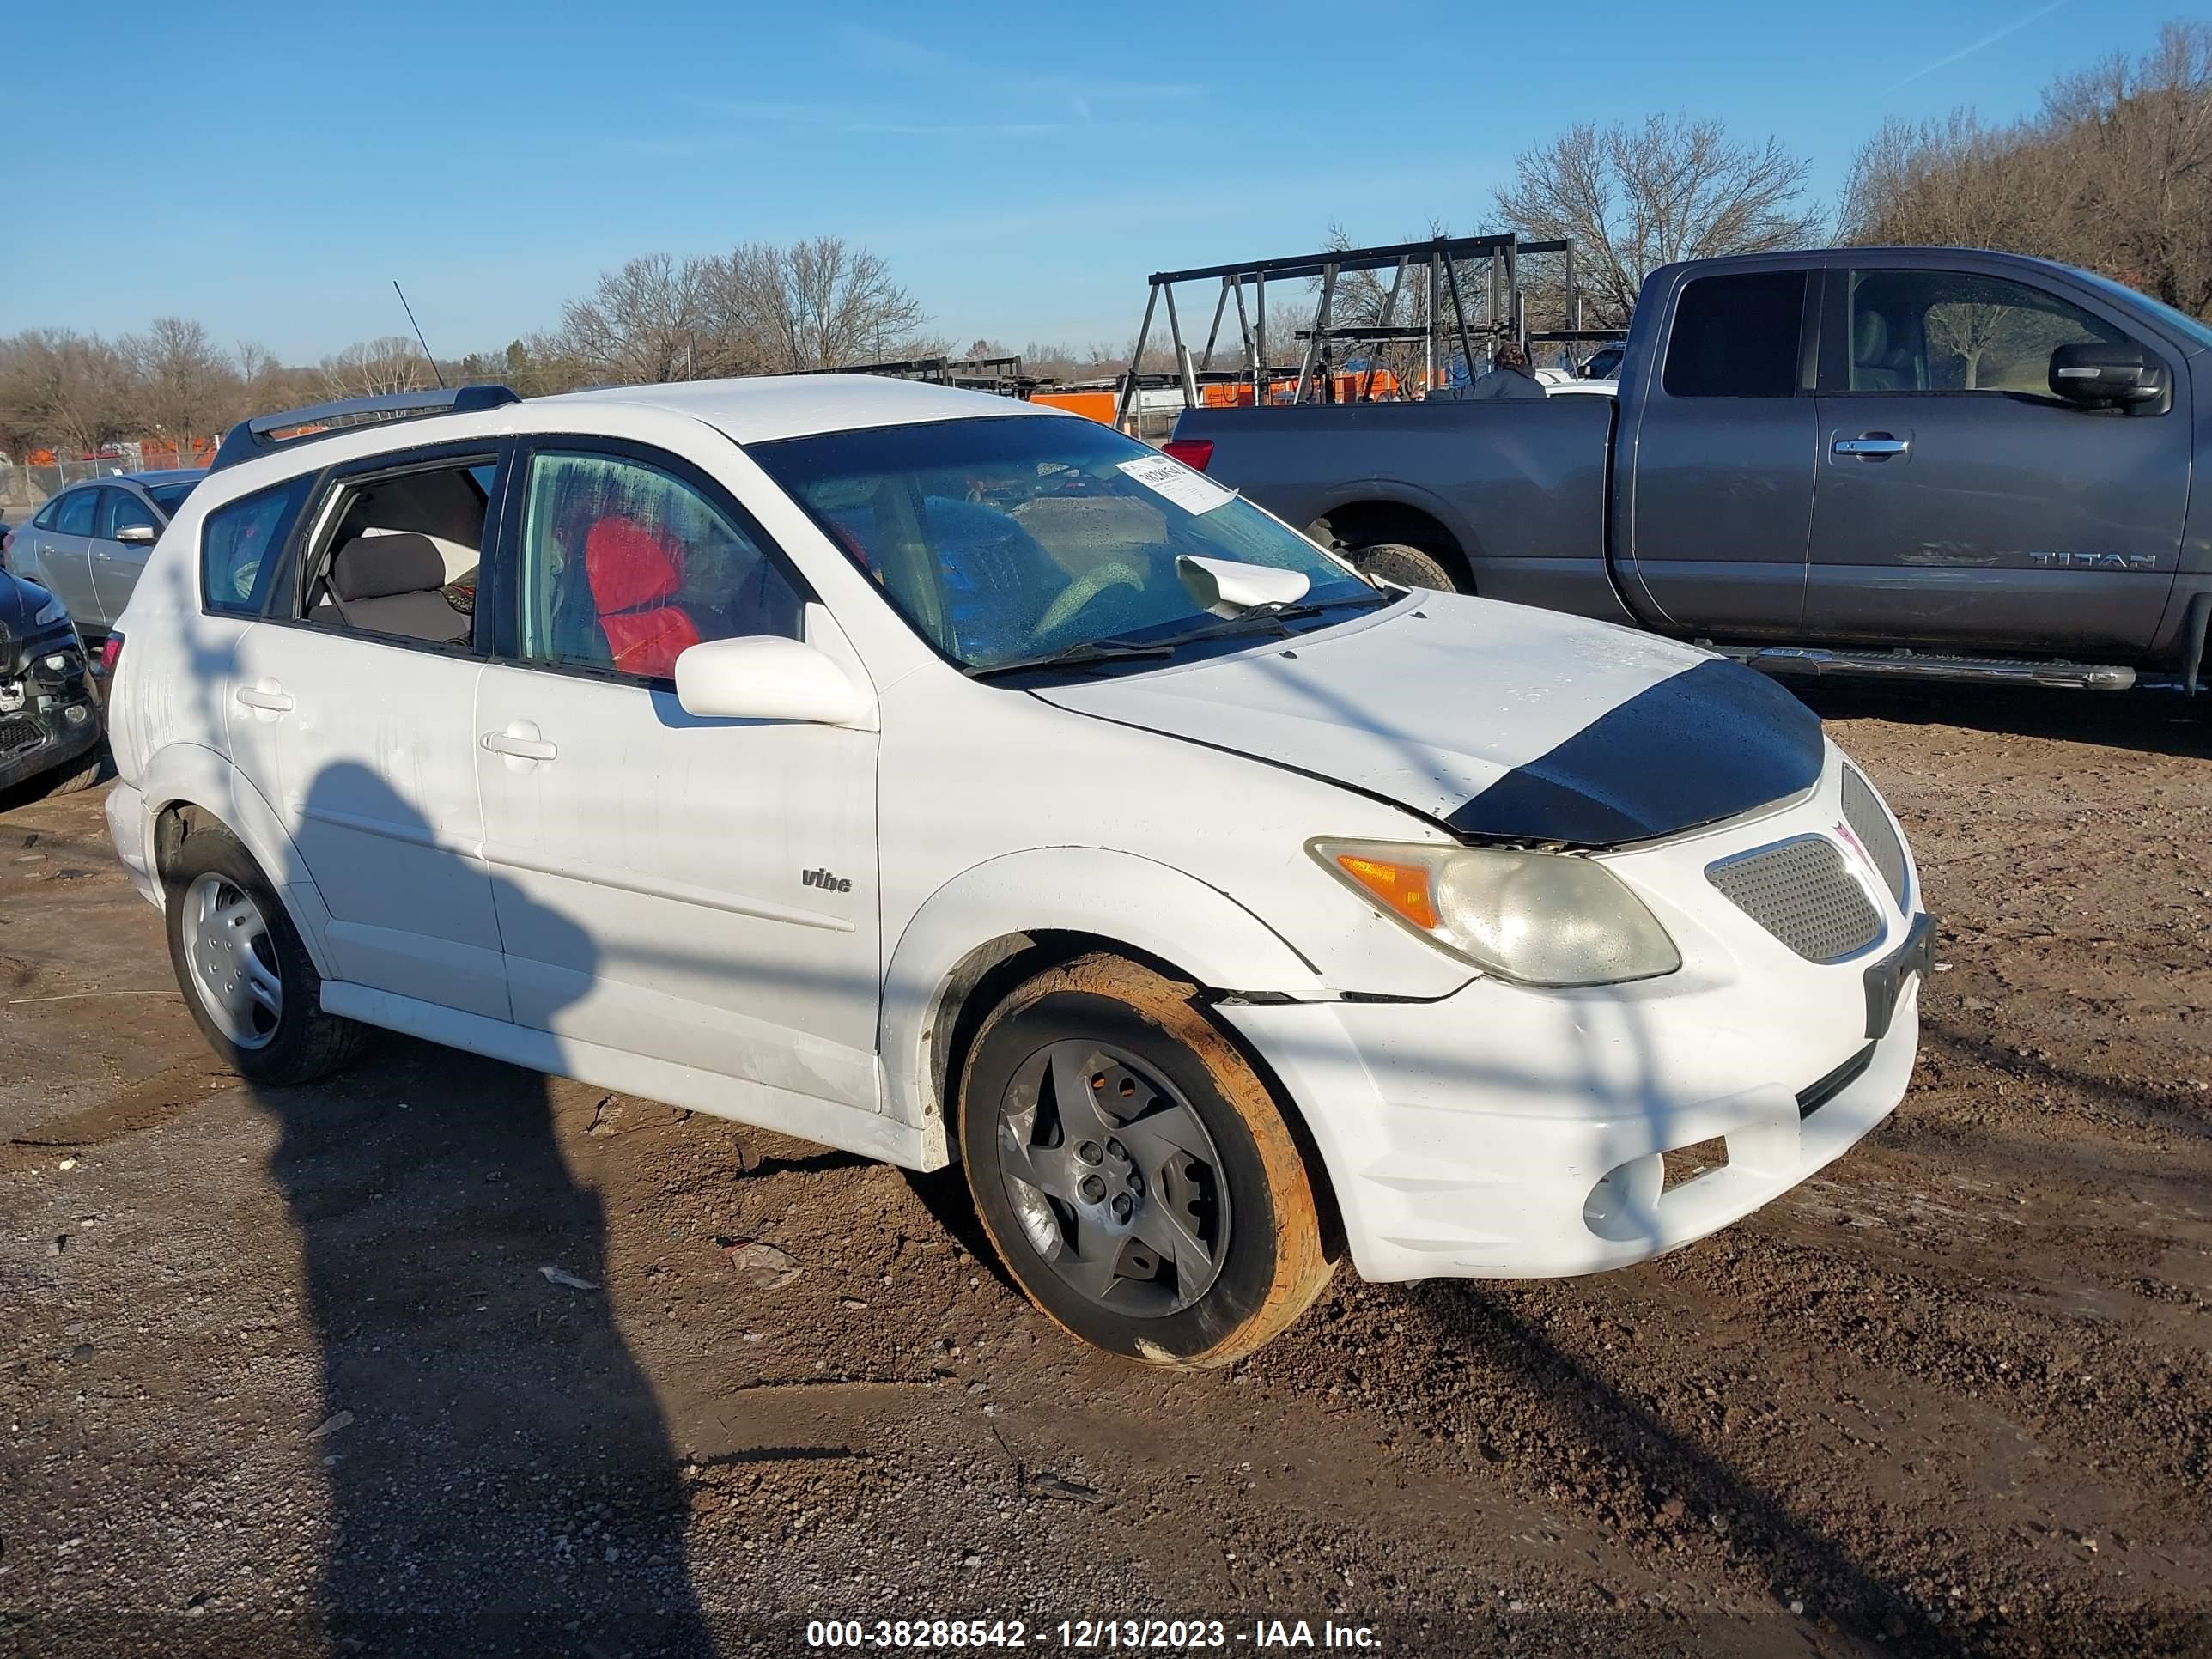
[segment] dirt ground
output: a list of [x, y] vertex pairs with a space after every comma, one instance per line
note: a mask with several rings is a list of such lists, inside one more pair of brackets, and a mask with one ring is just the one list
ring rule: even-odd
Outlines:
[[1895, 1119], [1816, 1181], [1724, 1234], [1636, 1271], [1530, 1286], [1364, 1286], [1347, 1272], [1290, 1335], [1229, 1373], [1164, 1377], [1075, 1350], [980, 1261], [957, 1186], [392, 1038], [331, 1085], [257, 1095], [213, 1063], [175, 995], [156, 918], [117, 873], [94, 794], [0, 805], [0, 1651], [75, 1655], [805, 1652], [807, 1619], [1020, 1620], [1029, 1646], [1080, 1646], [1079, 1620], [1221, 1620], [1224, 1649], [1263, 1649], [1267, 1620], [1365, 1628], [1391, 1654], [2179, 1654], [2212, 1650], [2212, 726], [2121, 698], [1820, 691], [1819, 708], [1905, 819], [1943, 927], [1916, 1084]]

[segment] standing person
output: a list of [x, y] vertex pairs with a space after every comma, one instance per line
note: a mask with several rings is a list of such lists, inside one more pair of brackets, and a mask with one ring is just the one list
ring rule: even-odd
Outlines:
[[1509, 339], [1499, 345], [1494, 353], [1492, 368], [1474, 382], [1462, 396], [1468, 400], [1540, 399], [1547, 396], [1540, 383], [1536, 380], [1526, 347]]

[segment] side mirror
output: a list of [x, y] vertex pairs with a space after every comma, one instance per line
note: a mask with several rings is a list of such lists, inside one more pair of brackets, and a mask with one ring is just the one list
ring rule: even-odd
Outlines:
[[873, 696], [854, 683], [844, 669], [819, 649], [798, 641], [778, 636], [754, 635], [707, 641], [688, 647], [677, 657], [675, 673], [678, 701], [686, 713], [702, 718], [790, 721], [851, 726], [865, 720], [873, 708]]
[[112, 538], [119, 543], [128, 544], [149, 544], [157, 540], [158, 533], [153, 526], [143, 524], [131, 524], [118, 527]]
[[2093, 342], [2061, 345], [2051, 353], [2047, 380], [2052, 394], [2069, 402], [2093, 408], [2144, 404], [2166, 397], [2171, 386], [2170, 372], [2140, 346], [2131, 342], [2108, 343]]

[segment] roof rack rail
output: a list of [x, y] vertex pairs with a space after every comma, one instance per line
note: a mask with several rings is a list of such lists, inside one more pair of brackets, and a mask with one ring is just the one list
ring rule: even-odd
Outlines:
[[209, 470], [223, 469], [307, 440], [356, 429], [361, 427], [439, 414], [477, 412], [521, 401], [518, 393], [502, 385], [477, 384], [457, 388], [404, 392], [345, 399], [251, 418], [236, 423], [223, 437]]

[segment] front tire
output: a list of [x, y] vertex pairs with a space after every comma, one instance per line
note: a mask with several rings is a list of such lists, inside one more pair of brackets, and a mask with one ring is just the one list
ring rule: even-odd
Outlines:
[[46, 776], [42, 781], [46, 797], [54, 798], [78, 793], [90, 787], [100, 776], [104, 766], [105, 750], [96, 743], [93, 748], [79, 757]]
[[289, 915], [252, 856], [227, 830], [211, 826], [196, 829], [184, 839], [162, 872], [167, 927], [173, 963], [186, 1004], [217, 1055], [249, 1082], [276, 1087], [306, 1083], [338, 1070], [356, 1058], [368, 1036], [367, 1027], [324, 1012], [320, 1004], [321, 980]]
[[1190, 1370], [1225, 1364], [1252, 1352], [1289, 1326], [1318, 1296], [1333, 1274], [1311, 1182], [1284, 1115], [1248, 1062], [1196, 1004], [1194, 989], [1116, 957], [1094, 954], [1028, 981], [988, 1017], [971, 1047], [960, 1091], [959, 1127], [964, 1171], [981, 1218], [1009, 1273], [1041, 1311], [1080, 1340], [1133, 1360]]

